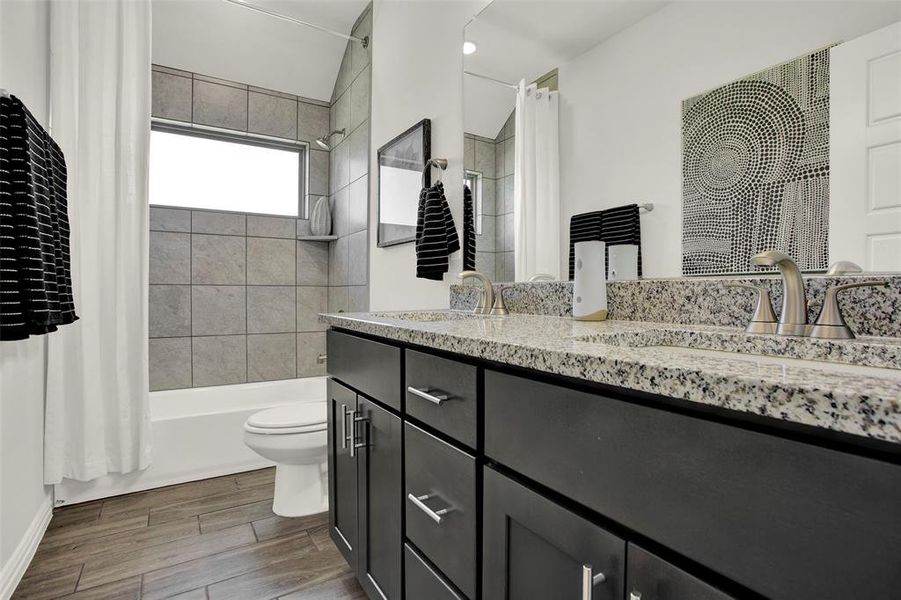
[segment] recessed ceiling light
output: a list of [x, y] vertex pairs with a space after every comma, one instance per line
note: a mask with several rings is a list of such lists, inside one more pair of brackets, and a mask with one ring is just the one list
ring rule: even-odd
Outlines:
[[474, 42], [466, 41], [463, 44], [463, 55], [470, 55], [476, 52], [478, 47]]

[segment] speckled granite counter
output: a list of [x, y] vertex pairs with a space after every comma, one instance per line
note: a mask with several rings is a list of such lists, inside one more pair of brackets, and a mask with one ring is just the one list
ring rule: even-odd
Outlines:
[[[831, 342], [828, 355], [834, 359], [836, 351], [843, 361], [900, 368], [848, 369], [844, 365], [782, 361], [771, 357], [741, 354], [710, 356], [680, 347], [669, 347], [673, 335], [694, 339], [715, 336], [726, 351], [729, 341], [745, 335], [735, 328], [691, 326], [629, 321], [579, 322], [563, 317], [513, 314], [506, 317], [476, 317], [466, 313], [452, 314], [452, 318], [428, 320], [429, 314], [393, 313], [346, 313], [322, 316], [330, 326], [544, 372], [627, 388], [901, 444], [901, 338], [872, 338], [848, 342]], [[766, 339], [758, 340], [757, 351], [765, 351]], [[628, 336], [644, 338], [629, 346]], [[811, 358], [802, 351], [796, 358]]]

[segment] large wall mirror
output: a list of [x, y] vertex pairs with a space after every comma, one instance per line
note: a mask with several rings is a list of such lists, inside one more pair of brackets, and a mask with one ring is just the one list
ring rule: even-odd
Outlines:
[[786, 2], [577, 2], [493, 0], [464, 30], [464, 140], [466, 181], [476, 197], [477, 267], [498, 281], [569, 277], [570, 240], [588, 228], [640, 252], [620, 251], [616, 261], [636, 261], [642, 277], [715, 276], [756, 272], [749, 259], [757, 252], [774, 248], [786, 252], [807, 272], [823, 272], [832, 261], [850, 260], [873, 272], [901, 272], [901, 6], [900, 2], [822, 1]]

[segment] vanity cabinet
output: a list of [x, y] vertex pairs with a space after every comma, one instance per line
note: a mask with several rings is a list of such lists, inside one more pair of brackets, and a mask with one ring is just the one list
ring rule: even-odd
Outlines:
[[357, 565], [358, 531], [358, 462], [352, 454], [348, 441], [349, 433], [348, 417], [357, 410], [357, 396], [353, 391], [331, 378], [327, 383], [328, 405], [328, 466], [330, 534], [334, 542], [351, 567]]
[[490, 468], [486, 468], [484, 474], [484, 546], [483, 595], [486, 600], [546, 600], [550, 598], [581, 598], [587, 600], [619, 600], [623, 597], [626, 549], [625, 541], [552, 501]]
[[635, 544], [629, 543], [627, 551], [628, 559], [627, 563], [626, 586], [628, 600], [734, 600], [733, 598]]
[[781, 600], [837, 600], [897, 597], [901, 582], [901, 466], [896, 454], [881, 453], [848, 439], [834, 440], [802, 429], [776, 428], [742, 417], [675, 405], [671, 400], [461, 357], [330, 330], [329, 439], [331, 534], [371, 598], [427, 599], [470, 600], [572, 598], [647, 600], [725, 600], [748, 597]]
[[401, 599], [402, 595], [402, 423], [400, 417], [377, 403], [334, 379], [328, 381], [328, 447], [330, 510], [330, 536], [349, 564], [354, 569], [361, 584], [371, 598]]

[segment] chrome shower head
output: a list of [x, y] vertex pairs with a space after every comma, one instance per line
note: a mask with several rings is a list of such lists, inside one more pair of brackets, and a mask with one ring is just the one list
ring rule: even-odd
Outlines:
[[329, 151], [333, 148], [330, 143], [330, 140], [334, 135], [339, 134], [343, 136], [345, 134], [345, 130], [343, 127], [342, 129], [333, 131], [326, 135], [319, 137], [314, 141], [323, 149]]

